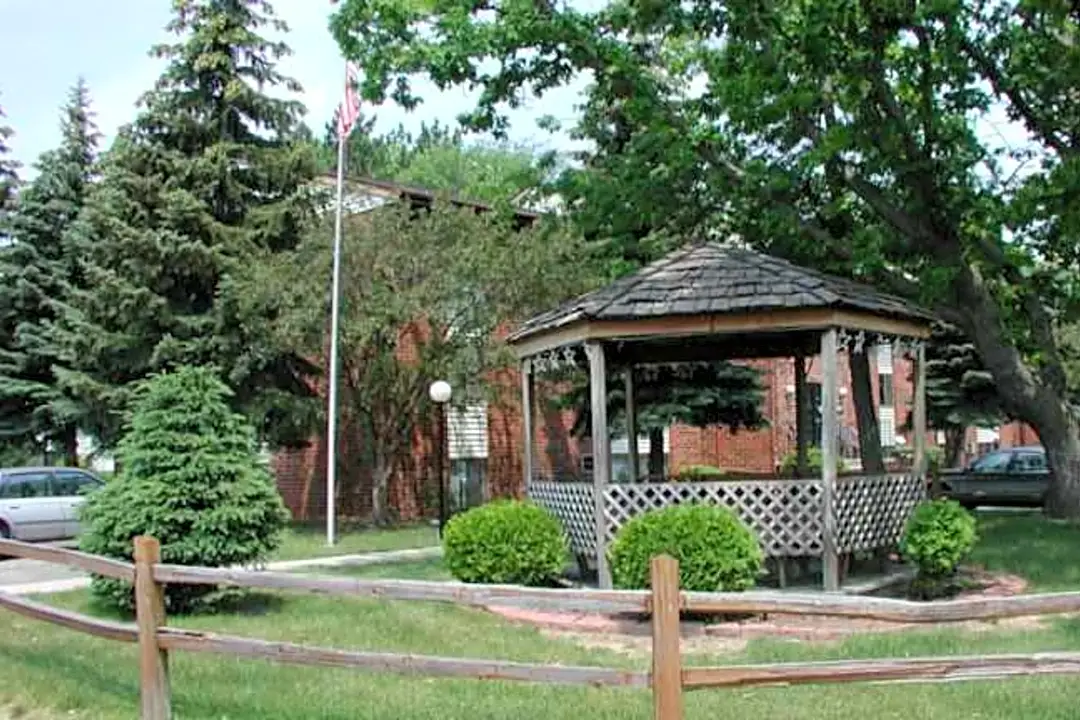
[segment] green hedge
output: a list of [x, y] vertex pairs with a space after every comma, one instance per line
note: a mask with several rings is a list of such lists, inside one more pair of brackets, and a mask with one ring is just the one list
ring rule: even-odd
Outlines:
[[[812, 446], [807, 449], [807, 457], [808, 471], [814, 475], [820, 475], [823, 464], [823, 456], [820, 447]], [[782, 460], [780, 469], [781, 475], [793, 475], [797, 468], [797, 452], [793, 451], [785, 456]], [[837, 472], [845, 472], [848, 468], [842, 459], [837, 457]]]
[[684, 590], [703, 591], [740, 591], [752, 588], [762, 573], [763, 555], [755, 535], [731, 509], [724, 507], [697, 504], [672, 506], [638, 515], [623, 526], [612, 543], [608, 553], [614, 585], [620, 589], [648, 588], [651, 557], [660, 554], [669, 554], [680, 562], [680, 585]]
[[534, 586], [551, 585], [564, 571], [569, 555], [568, 541], [558, 520], [543, 508], [528, 502], [501, 500], [456, 515], [447, 524], [443, 537], [444, 563], [455, 578], [468, 583], [516, 584]]
[[702, 482], [723, 480], [726, 476], [725, 471], [718, 467], [706, 465], [691, 465], [681, 469], [674, 475], [673, 479], [677, 482]]

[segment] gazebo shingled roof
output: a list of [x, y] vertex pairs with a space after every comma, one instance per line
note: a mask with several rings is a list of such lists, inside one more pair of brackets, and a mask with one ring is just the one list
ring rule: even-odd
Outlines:
[[[900, 298], [880, 292], [871, 287], [795, 265], [787, 261], [749, 249], [711, 242], [680, 249], [628, 276], [526, 321], [508, 339], [524, 355], [552, 348], [567, 341], [628, 336], [705, 334], [732, 331], [748, 332], [793, 331], [804, 328], [834, 325], [920, 337], [926, 336], [932, 315]], [[657, 327], [655, 321], [647, 324], [657, 332], [627, 325], [634, 322], [682, 319], [675, 327]], [[715, 323], [719, 315], [736, 320], [732, 323]], [[543, 340], [554, 333], [567, 337], [557, 339]], [[589, 333], [584, 326], [601, 324]], [[871, 317], [895, 323], [870, 322]], [[581, 332], [568, 332], [574, 326]]]

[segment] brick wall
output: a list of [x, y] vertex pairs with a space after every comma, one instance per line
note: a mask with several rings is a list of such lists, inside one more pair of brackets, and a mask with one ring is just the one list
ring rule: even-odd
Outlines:
[[[766, 390], [762, 410], [770, 425], [762, 430], [732, 432], [723, 428], [696, 428], [676, 426], [671, 429], [671, 453], [669, 459], [669, 472], [675, 472], [690, 465], [709, 465], [725, 469], [756, 473], [774, 472], [788, 454], [796, 450], [795, 368], [793, 359], [777, 358], [745, 363], [760, 369]], [[914, 392], [911, 380], [912, 363], [907, 358], [894, 357], [892, 377], [897, 426], [902, 426], [906, 420]], [[838, 375], [841, 407], [841, 426], [849, 429], [852, 437], [857, 439], [857, 424], [850, 377], [850, 366], [846, 353], [838, 356]], [[809, 382], [822, 383], [822, 365], [819, 357], [809, 359], [807, 377]], [[876, 359], [872, 355], [871, 364], [874, 403], [881, 402]], [[910, 433], [897, 432], [902, 435], [910, 441]], [[927, 440], [933, 442], [932, 433]]]
[[[670, 473], [691, 465], [706, 465], [753, 473], [772, 473], [795, 447], [794, 362], [788, 358], [748, 361], [762, 371], [765, 394], [763, 412], [770, 425], [762, 430], [733, 432], [720, 428], [671, 427], [669, 469]], [[493, 389], [488, 408], [487, 492], [489, 497], [520, 497], [524, 494], [522, 464], [523, 427], [520, 400], [520, 373], [515, 367], [494, 373], [488, 378]], [[547, 476], [580, 477], [581, 443], [569, 433], [574, 419], [573, 412], [558, 409], [551, 401], [564, 389], [538, 380], [535, 390], [536, 471]], [[320, 435], [306, 448], [278, 453], [273, 460], [280, 490], [297, 518], [311, 520], [325, 517], [325, 438]], [[391, 506], [401, 518], [412, 519], [433, 512], [432, 489], [438, 486], [434, 474], [435, 449], [432, 417], [418, 420], [412, 451], [391, 481]], [[358, 497], [340, 498], [341, 509], [361, 519], [370, 513], [370, 487], [356, 433], [343, 427], [339, 477], [350, 477]], [[895, 357], [893, 376], [897, 426], [904, 424], [913, 394], [910, 360]], [[854, 431], [856, 424], [847, 356], [838, 357], [842, 409], [841, 423]], [[821, 359], [813, 358], [808, 364], [808, 381], [821, 383]], [[1033, 441], [1018, 432], [1003, 430], [1002, 445], [1006, 444], [1006, 431], [1016, 436], [1015, 445]], [[876, 361], [871, 362], [875, 402], [879, 402]]]
[[1040, 444], [1037, 432], [1031, 427], [1020, 422], [1014, 422], [1002, 426], [999, 431], [999, 444], [1001, 448], [1020, 447], [1030, 445], [1036, 445]]

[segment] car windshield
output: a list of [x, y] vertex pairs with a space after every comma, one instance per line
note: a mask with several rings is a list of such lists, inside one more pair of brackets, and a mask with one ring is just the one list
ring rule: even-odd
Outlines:
[[1047, 470], [1046, 456], [1040, 453], [1029, 452], [1027, 453], [1022, 453], [1017, 456], [1017, 469], [1022, 472], [1041, 472]]
[[981, 473], [1003, 472], [1008, 469], [1010, 458], [1010, 454], [1006, 452], [993, 452], [975, 460], [970, 466], [970, 470], [974, 472]]

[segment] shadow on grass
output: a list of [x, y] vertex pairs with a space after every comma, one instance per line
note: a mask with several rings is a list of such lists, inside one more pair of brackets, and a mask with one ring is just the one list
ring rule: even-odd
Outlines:
[[980, 538], [972, 555], [971, 563], [984, 566], [989, 571], [1012, 573], [1027, 578], [1033, 591], [1080, 590], [1080, 523], [1048, 520], [1038, 510], [1030, 513], [1008, 512], [977, 512]]
[[[259, 617], [281, 612], [287, 602], [287, 598], [278, 594], [234, 588], [222, 588], [212, 593], [202, 600], [196, 608], [189, 612], [181, 613], [170, 613], [169, 618], [201, 618], [224, 614], [255, 617]], [[97, 618], [125, 622], [135, 622], [135, 613], [119, 609], [105, 600], [90, 594], [82, 608], [75, 608]]]

